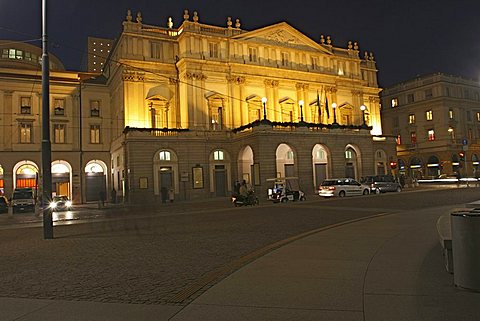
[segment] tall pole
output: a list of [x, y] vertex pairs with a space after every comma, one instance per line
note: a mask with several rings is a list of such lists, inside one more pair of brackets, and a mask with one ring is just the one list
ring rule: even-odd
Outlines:
[[50, 107], [49, 100], [49, 61], [47, 41], [47, 0], [42, 0], [42, 47], [43, 51], [42, 56], [42, 152], [42, 175], [43, 193], [42, 197], [43, 213], [43, 221], [44, 239], [53, 239], [53, 226], [52, 211], [49, 205], [51, 198], [52, 181], [51, 172], [51, 152], [50, 129], [50, 122], [49, 111]]

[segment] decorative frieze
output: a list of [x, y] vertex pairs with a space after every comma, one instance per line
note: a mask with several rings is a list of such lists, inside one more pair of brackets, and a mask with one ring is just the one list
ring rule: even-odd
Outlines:
[[128, 71], [124, 71], [122, 75], [122, 79], [125, 81], [134, 81], [132, 82], [142, 81], [142, 83], [145, 79], [145, 74], [143, 73], [131, 71], [126, 70]]
[[277, 87], [278, 87], [279, 83], [279, 81], [277, 80], [265, 79], [264, 82], [265, 86], [268, 87], [272, 88]]
[[207, 76], [202, 73], [185, 72], [184, 77], [185, 79], [190, 80], [206, 80], [207, 78]]
[[244, 76], [240, 76], [228, 75], [226, 77], [228, 83], [231, 83], [239, 85], [245, 84], [246, 79], [245, 78]]
[[299, 90], [308, 90], [309, 88], [309, 84], [301, 83], [296, 83], [296, 89]]

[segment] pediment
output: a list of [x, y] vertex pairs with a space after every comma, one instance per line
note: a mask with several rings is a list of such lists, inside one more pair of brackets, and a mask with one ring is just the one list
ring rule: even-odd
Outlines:
[[316, 51], [331, 55], [332, 53], [328, 50], [285, 22], [283, 22], [272, 25], [235, 36], [232, 38], [240, 41], [253, 42], [263, 44], [295, 48], [306, 50]]

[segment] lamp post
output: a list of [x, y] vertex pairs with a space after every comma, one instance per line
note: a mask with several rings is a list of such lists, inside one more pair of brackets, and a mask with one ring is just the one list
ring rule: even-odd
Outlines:
[[268, 98], [264, 97], [261, 99], [263, 106], [263, 119], [266, 120], [266, 105], [267, 99]]
[[366, 127], [364, 126], [366, 126], [365, 115], [366, 106], [365, 105], [361, 105], [360, 108], [362, 112], [362, 126]]
[[43, 225], [44, 239], [53, 239], [53, 225], [52, 210], [49, 205], [52, 195], [51, 155], [50, 125], [49, 82], [49, 61], [47, 39], [47, 0], [42, 0], [42, 141], [41, 145], [42, 165], [42, 186], [43, 193], [42, 197], [43, 213]]
[[332, 107], [334, 115], [333, 114], [334, 118], [333, 121], [333, 125], [338, 125], [336, 118], [336, 111], [337, 105], [336, 103], [332, 103]]
[[300, 113], [300, 121], [303, 122], [303, 111], [304, 101], [302, 100], [299, 101]]

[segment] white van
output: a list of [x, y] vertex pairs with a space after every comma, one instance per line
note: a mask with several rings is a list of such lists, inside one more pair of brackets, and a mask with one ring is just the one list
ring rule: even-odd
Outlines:
[[19, 212], [30, 212], [28, 211], [35, 212], [35, 190], [32, 188], [15, 188], [14, 192], [12, 197], [11, 204], [14, 213]]

